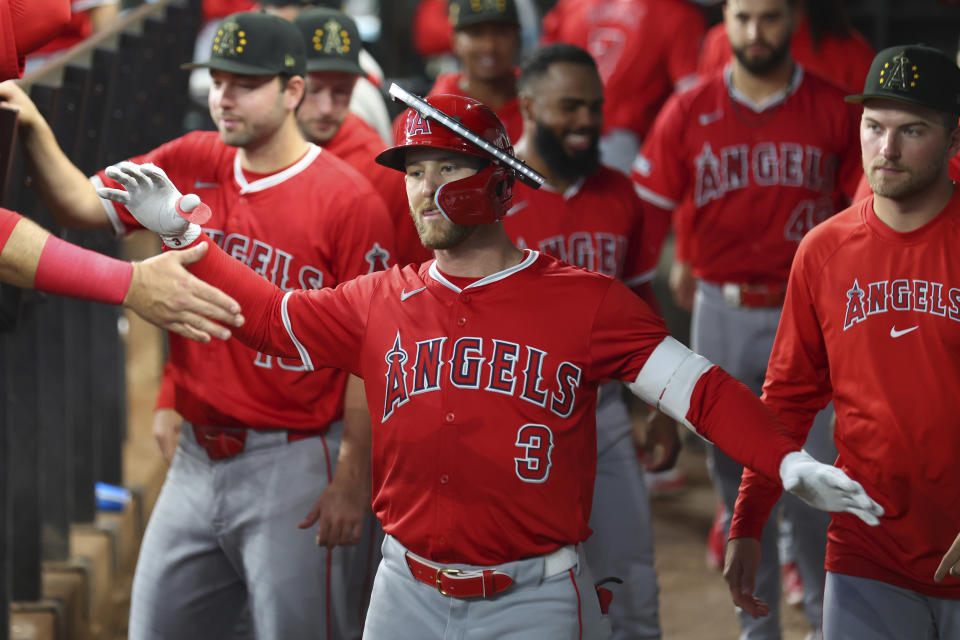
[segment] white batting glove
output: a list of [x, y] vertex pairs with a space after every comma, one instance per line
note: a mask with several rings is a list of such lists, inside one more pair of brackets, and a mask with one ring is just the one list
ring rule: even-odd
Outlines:
[[861, 484], [853, 480], [839, 468], [819, 462], [802, 450], [789, 453], [783, 459], [780, 466], [780, 475], [784, 489], [796, 495], [815, 508], [830, 512], [845, 512], [855, 515], [869, 525], [876, 526], [884, 512], [883, 508], [867, 495]]
[[98, 188], [97, 192], [101, 197], [125, 205], [130, 213], [146, 228], [158, 233], [166, 245], [172, 248], [182, 248], [191, 244], [201, 233], [200, 225], [209, 218], [209, 208], [202, 204], [195, 194], [182, 195], [160, 168], [152, 164], [139, 165], [126, 161], [106, 168], [105, 174], [122, 185], [125, 189]]

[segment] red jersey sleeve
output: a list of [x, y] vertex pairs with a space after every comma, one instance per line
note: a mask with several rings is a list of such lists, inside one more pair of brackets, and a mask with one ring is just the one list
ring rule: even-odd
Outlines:
[[421, 0], [415, 11], [412, 22], [412, 35], [414, 47], [419, 55], [423, 57], [428, 57], [451, 52], [452, 46], [451, 42], [453, 32], [447, 12], [447, 2], [443, 0]]
[[[826, 348], [812, 300], [808, 283], [819, 274], [808, 273], [805, 261], [806, 238], [800, 245], [791, 271], [786, 298], [776, 338], [769, 362], [762, 400], [797, 445], [802, 446], [818, 411], [827, 406], [832, 395]], [[742, 479], [729, 537], [751, 537], [759, 539], [764, 524], [781, 492], [781, 487], [745, 469]]]
[[631, 173], [638, 195], [644, 200], [662, 209], [673, 211], [680, 203], [691, 180], [688, 169], [681, 154], [676, 152], [678, 144], [682, 144], [683, 132], [686, 126], [684, 110], [679, 99], [681, 94], [674, 94], [667, 102], [656, 119], [636, 161], [633, 166]]
[[731, 60], [732, 52], [724, 24], [721, 22], [708, 30], [704, 38], [696, 68], [697, 74], [703, 76], [719, 72]]

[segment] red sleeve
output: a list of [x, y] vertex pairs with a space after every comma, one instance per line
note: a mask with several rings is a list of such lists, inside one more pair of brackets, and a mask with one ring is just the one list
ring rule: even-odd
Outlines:
[[678, 99], [680, 94], [674, 94], [667, 102], [657, 117], [632, 169], [631, 176], [641, 199], [663, 209], [671, 211], [676, 208], [687, 191], [690, 180], [689, 170], [678, 147], [682, 144], [683, 134], [687, 126], [684, 112]]
[[682, 28], [677, 29], [670, 33], [665, 51], [666, 63], [673, 90], [681, 90], [693, 84], [696, 75], [699, 55], [707, 29], [706, 24], [699, 9], [690, 6], [682, 17]]
[[69, 0], [7, 0], [14, 33], [16, 34], [16, 46], [21, 56], [25, 55], [35, 50], [56, 36], [71, 21], [71, 4]]
[[15, 226], [18, 224], [22, 217], [20, 214], [0, 207], [0, 252], [4, 248]]
[[164, 366], [161, 382], [158, 391], [155, 406], [155, 410], [166, 409], [175, 409], [176, 405], [176, 401], [175, 382], [173, 376], [173, 366], [168, 358]]
[[690, 200], [685, 200], [673, 211], [672, 220], [674, 235], [674, 260], [680, 262], [690, 262], [689, 248], [692, 237], [692, 230], [695, 208]]
[[616, 379], [633, 382], [656, 347], [669, 335], [663, 319], [620, 281], [611, 280], [609, 288], [601, 300], [595, 315], [590, 348], [591, 362], [589, 379]]
[[[797, 448], [805, 441], [816, 414], [829, 403], [832, 393], [826, 349], [814, 307], [808, 283], [814, 281], [818, 274], [808, 274], [805, 258], [806, 237], [798, 250], [791, 272], [785, 304], [768, 366], [762, 401], [771, 411]], [[743, 475], [730, 533], [730, 537], [751, 537], [758, 538], [773, 506], [781, 492], [781, 487], [745, 470]]]
[[412, 22], [412, 36], [415, 49], [421, 57], [428, 57], [451, 52], [453, 32], [447, 12], [447, 2], [443, 0], [421, 0], [415, 11]]
[[711, 75], [721, 70], [732, 59], [732, 52], [724, 24], [721, 22], [708, 30], [705, 36], [697, 64], [696, 70], [699, 76]]

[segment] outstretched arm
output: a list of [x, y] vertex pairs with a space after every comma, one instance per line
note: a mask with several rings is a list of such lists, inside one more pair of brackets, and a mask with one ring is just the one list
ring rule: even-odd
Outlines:
[[63, 241], [32, 222], [11, 211], [0, 209], [0, 280], [13, 285], [65, 296], [113, 304], [123, 304], [153, 324], [201, 342], [209, 342], [211, 334], [222, 339], [230, 338], [230, 331], [219, 324], [234, 326], [242, 323], [239, 306], [232, 298], [190, 274], [183, 266], [199, 259], [205, 254], [205, 248], [198, 248], [187, 253], [156, 256], [141, 263], [130, 263], [114, 259]]

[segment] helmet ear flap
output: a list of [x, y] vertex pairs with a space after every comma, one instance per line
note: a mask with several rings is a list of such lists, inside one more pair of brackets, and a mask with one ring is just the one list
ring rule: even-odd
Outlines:
[[515, 179], [510, 171], [498, 164], [492, 164], [475, 174], [443, 185], [438, 190], [435, 197], [438, 206], [445, 217], [452, 222], [463, 226], [486, 224], [503, 219], [512, 196], [512, 187]]

